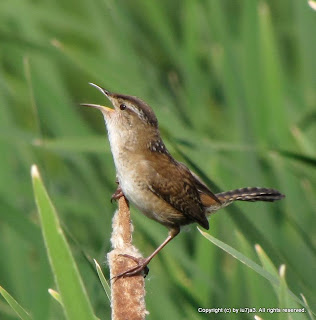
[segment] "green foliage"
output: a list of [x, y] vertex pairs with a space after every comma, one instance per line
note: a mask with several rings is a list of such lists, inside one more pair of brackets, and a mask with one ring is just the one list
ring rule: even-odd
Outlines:
[[20, 319], [25, 320], [31, 320], [31, 318], [29, 315], [18, 303], [4, 288], [0, 287], [0, 292], [1, 294], [7, 302], [19, 317]]
[[111, 301], [111, 289], [104, 275], [100, 266], [96, 260], [94, 260], [96, 267], [96, 268], [100, 281], [101, 282], [106, 295], [110, 303]]
[[[302, 305], [308, 313], [309, 307], [300, 299], [287, 288], [286, 283], [284, 278], [285, 272], [285, 266], [283, 265], [281, 266], [280, 271], [280, 276], [270, 260], [267, 256], [263, 251], [260, 246], [256, 245], [257, 252], [264, 268], [259, 265], [251, 260], [235, 249], [226, 244], [210, 235], [205, 232], [199, 230], [204, 237], [216, 245], [220, 248], [225, 251], [245, 265], [249, 268], [253, 270], [263, 277], [270, 281], [275, 290], [278, 295], [279, 303], [282, 302], [279, 309], [287, 308], [291, 305], [291, 308], [302, 309]], [[284, 302], [285, 299], [289, 300], [286, 305]], [[296, 318], [296, 315], [291, 315], [292, 318]], [[284, 314], [281, 318], [286, 317]]]
[[[140, 96], [152, 106], [157, 115], [166, 144], [177, 159], [186, 163], [206, 179], [214, 191], [247, 186], [262, 186], [278, 188], [287, 196], [279, 203], [237, 204], [219, 212], [210, 219], [210, 234], [260, 265], [252, 247], [258, 243], [267, 255], [261, 262], [264, 268], [286, 265], [286, 273], [278, 290], [265, 279], [204, 239], [194, 227], [183, 232], [152, 261], [146, 282], [148, 319], [205, 319], [207, 315], [197, 312], [198, 308], [245, 307], [277, 308], [281, 305], [291, 307], [286, 292], [288, 287], [298, 298], [302, 292], [311, 310], [316, 311], [316, 227], [315, 222], [316, 164], [316, 70], [315, 13], [306, 1], [236, 0], [129, 1], [123, 0], [65, 1], [3, 0], [0, 4], [0, 171], [0, 283], [27, 311], [33, 319], [64, 319], [62, 308], [48, 293], [49, 288], [57, 289], [48, 260], [33, 195], [29, 170], [33, 163], [38, 164], [49, 193], [57, 209], [61, 223], [94, 311], [100, 319], [110, 319], [110, 308], [92, 259], [98, 260], [107, 279], [109, 274], [105, 262], [105, 253], [110, 250], [111, 219], [116, 206], [108, 201], [115, 188], [115, 172], [101, 115], [95, 111], [79, 107], [80, 102], [107, 104], [102, 95], [89, 86], [87, 82], [94, 82], [110, 90]], [[132, 215], [135, 226], [134, 242], [146, 256], [166, 237], [168, 230], [133, 210]], [[0, 319], [16, 319], [15, 312], [0, 298]], [[257, 314], [264, 319], [289, 319], [293, 314]], [[217, 314], [217, 319], [232, 319], [231, 315]], [[253, 319], [253, 314], [243, 314], [243, 319]]]
[[58, 289], [60, 293], [60, 297], [67, 319], [85, 320], [90, 319], [95, 319], [90, 303], [78, 272], [78, 270], [67, 243], [61, 227], [59, 221], [56, 211], [46, 191], [37, 168], [34, 164], [32, 167], [32, 174], [33, 186], [37, 207], [40, 217], [41, 226], [46, 249]]

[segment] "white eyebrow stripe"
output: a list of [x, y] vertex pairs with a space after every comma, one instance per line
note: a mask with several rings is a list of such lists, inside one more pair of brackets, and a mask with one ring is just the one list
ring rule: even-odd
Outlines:
[[146, 121], [148, 121], [148, 120], [143, 111], [138, 108], [137, 108], [132, 105], [127, 105], [127, 107], [131, 109], [133, 111], [142, 119]]

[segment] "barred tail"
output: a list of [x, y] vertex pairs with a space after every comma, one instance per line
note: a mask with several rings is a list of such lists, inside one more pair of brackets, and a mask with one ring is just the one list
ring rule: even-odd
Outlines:
[[251, 202], [260, 201], [267, 201], [272, 202], [286, 197], [277, 190], [268, 188], [252, 187], [247, 188], [242, 188], [216, 194], [216, 197], [222, 202], [222, 206], [225, 206], [229, 204], [234, 201], [253, 201]]

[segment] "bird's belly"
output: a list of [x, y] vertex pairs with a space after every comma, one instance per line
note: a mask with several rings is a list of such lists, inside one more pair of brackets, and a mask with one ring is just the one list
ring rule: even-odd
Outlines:
[[134, 171], [138, 170], [117, 170], [118, 178], [120, 186], [126, 198], [138, 209], [145, 215], [149, 218], [154, 220], [168, 227], [172, 227], [176, 225], [183, 225], [189, 223], [179, 211], [174, 208], [164, 200], [160, 198], [151, 191], [150, 190], [144, 179], [140, 179], [139, 175]]
[[147, 182], [146, 176], [151, 173], [150, 168], [146, 165], [147, 161], [142, 158], [142, 156], [137, 156], [135, 153], [128, 155], [126, 151], [124, 154], [115, 149], [111, 152], [113, 152], [118, 181], [125, 197], [139, 210], [148, 217], [170, 228], [187, 224], [193, 221], [186, 217], [167, 202], [152, 192]]

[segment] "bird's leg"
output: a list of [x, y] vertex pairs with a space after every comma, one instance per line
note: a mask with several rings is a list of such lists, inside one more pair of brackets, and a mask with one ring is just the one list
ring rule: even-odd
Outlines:
[[123, 192], [120, 186], [119, 187], [119, 182], [117, 176], [116, 178], [116, 182], [118, 185], [118, 186], [115, 192], [112, 194], [111, 199], [111, 204], [114, 199], [115, 201], [122, 197], [123, 196], [124, 196]]
[[118, 278], [122, 277], [131, 276], [135, 275], [139, 273], [143, 270], [145, 270], [145, 276], [148, 274], [149, 270], [147, 266], [154, 256], [158, 254], [162, 248], [163, 249], [180, 231], [180, 227], [176, 227], [172, 229], [170, 229], [168, 236], [164, 241], [151, 255], [146, 258], [136, 258], [130, 255], [126, 254], [121, 254], [119, 255], [130, 259], [131, 259], [137, 263], [137, 265], [115, 276], [114, 277], [114, 278]]
[[116, 190], [112, 195], [111, 198], [111, 203], [114, 199], [115, 201], [119, 199], [123, 196], [124, 196], [122, 189], [121, 189], [119, 185]]

